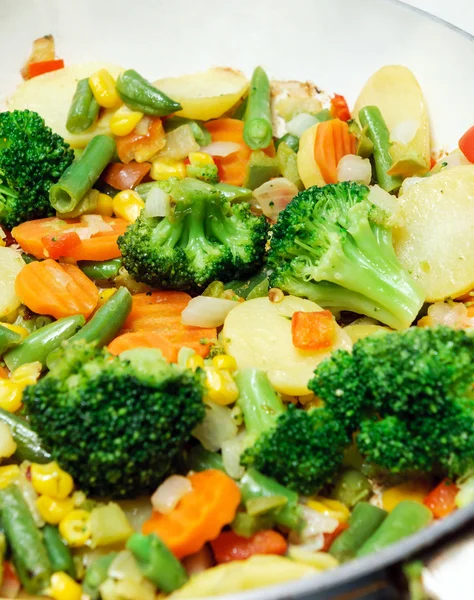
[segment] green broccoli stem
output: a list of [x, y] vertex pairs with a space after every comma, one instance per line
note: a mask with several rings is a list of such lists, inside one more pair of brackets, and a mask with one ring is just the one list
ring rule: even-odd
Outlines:
[[200, 472], [209, 469], [215, 469], [225, 471], [221, 455], [217, 453], [206, 450], [203, 446], [199, 445], [190, 449], [184, 460], [184, 468], [186, 472], [191, 471]]

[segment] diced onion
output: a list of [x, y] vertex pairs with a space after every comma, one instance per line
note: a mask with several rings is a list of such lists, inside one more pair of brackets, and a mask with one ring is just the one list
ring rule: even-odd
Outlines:
[[185, 325], [208, 328], [222, 326], [229, 312], [240, 303], [236, 301], [206, 296], [197, 296], [191, 300], [181, 314], [181, 322]]
[[101, 215], [82, 215], [80, 218], [81, 222], [85, 223], [89, 230], [93, 231], [93, 235], [100, 232], [108, 232], [113, 231], [112, 226], [105, 221]]
[[187, 124], [180, 126], [166, 134], [166, 146], [158, 152], [153, 158], [153, 160], [181, 160], [187, 157], [191, 152], [195, 152], [199, 150], [199, 146], [196, 142], [190, 126]]
[[415, 120], [407, 120], [397, 124], [390, 133], [390, 141], [394, 143], [399, 143], [405, 145], [409, 144], [415, 136], [420, 126], [419, 122]]
[[190, 480], [186, 477], [178, 475], [172, 475], [165, 480], [157, 489], [153, 494], [151, 498], [151, 502], [154, 510], [164, 514], [170, 514], [182, 498], [187, 494], [192, 491], [192, 485]]
[[236, 437], [238, 430], [233, 418], [231, 409], [225, 406], [221, 406], [207, 400], [206, 405], [206, 414], [204, 420], [193, 430], [192, 435], [199, 440], [205, 449], [214, 452], [220, 450], [225, 442]]
[[311, 542], [321, 534], [334, 532], [338, 526], [338, 521], [335, 519], [317, 511], [312, 509], [307, 506], [302, 506], [303, 513], [303, 517], [305, 521], [305, 525], [300, 535], [301, 543], [307, 543]]
[[142, 136], [146, 136], [148, 133], [149, 128], [151, 121], [150, 117], [144, 116], [138, 123], [135, 128], [135, 133], [138, 135]]
[[111, 578], [119, 580], [129, 580], [135, 583], [139, 583], [141, 579], [141, 574], [133, 555], [130, 550], [123, 550], [117, 554], [110, 566], [107, 573]]
[[308, 113], [300, 113], [289, 121], [286, 126], [287, 132], [300, 138], [304, 132], [315, 124], [319, 122], [316, 117]]
[[323, 548], [325, 543], [324, 534], [318, 534], [308, 542], [300, 545], [296, 546], [300, 551], [312, 553], [319, 551]]
[[266, 217], [275, 222], [280, 212], [285, 208], [298, 192], [297, 186], [285, 178], [281, 177], [272, 179], [264, 183], [253, 192], [254, 203], [260, 208]]
[[463, 165], [471, 165], [470, 161], [466, 158], [462, 151], [458, 148], [447, 155], [438, 160], [432, 171], [436, 172], [441, 169], [443, 170]]
[[237, 143], [233, 142], [217, 141], [219, 142], [214, 142], [206, 146], [200, 148], [200, 152], [202, 152], [214, 156], [225, 157], [234, 153], [240, 150], [241, 146]]
[[241, 433], [233, 438], [224, 442], [221, 449], [224, 468], [227, 474], [234, 479], [240, 479], [244, 473], [244, 468], [241, 466], [240, 461], [241, 455], [244, 449], [245, 441], [245, 433]]
[[342, 157], [337, 166], [337, 175], [338, 181], [353, 181], [367, 185], [369, 185], [372, 177], [372, 167], [369, 159], [352, 154], [349, 154]]
[[390, 215], [390, 219], [393, 225], [401, 225], [402, 218], [401, 215], [401, 210], [397, 198], [387, 192], [377, 185], [373, 185], [370, 189], [368, 200], [378, 207], [384, 210]]
[[169, 215], [171, 211], [170, 195], [168, 194], [162, 189], [158, 187], [152, 187], [147, 197], [144, 210], [144, 217], [164, 217]]
[[405, 179], [402, 184], [400, 191], [400, 195], [406, 194], [411, 187], [419, 182], [424, 180], [426, 178], [420, 177], [415, 177], [417, 176], [413, 177], [410, 177]]

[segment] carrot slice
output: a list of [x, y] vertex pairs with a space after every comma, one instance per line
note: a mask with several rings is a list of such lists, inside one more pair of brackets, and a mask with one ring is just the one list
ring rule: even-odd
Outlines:
[[206, 542], [213, 540], [218, 536], [224, 526], [230, 523], [233, 519], [240, 503], [241, 495], [237, 484], [228, 476], [220, 470], [210, 469], [187, 476], [192, 486], [192, 491], [183, 496], [177, 506], [171, 513], [164, 514], [155, 511], [152, 516], [143, 526], [143, 534], [156, 533], [178, 558], [192, 554], [200, 550]]
[[90, 316], [98, 303], [99, 293], [94, 283], [75, 265], [67, 264], [60, 264], [51, 259], [42, 261], [35, 261], [28, 264], [21, 270], [16, 279], [15, 286], [16, 293], [25, 305], [31, 310], [39, 314], [51, 315], [57, 319], [81, 313], [86, 318]]
[[238, 560], [245, 560], [255, 554], [265, 554], [284, 555], [287, 549], [287, 543], [284, 537], [275, 531], [271, 530], [264, 530], [257, 533], [250, 538], [246, 538], [238, 535], [231, 531], [222, 532], [215, 540], [211, 541], [211, 546], [217, 563], [220, 564]]
[[161, 119], [157, 117], [147, 117], [149, 124], [146, 133], [137, 130], [137, 127], [142, 127], [142, 123], [138, 126], [128, 135], [116, 138], [117, 153], [122, 163], [128, 163], [134, 160], [141, 163], [150, 159], [160, 150], [166, 145], [166, 139], [164, 129]]
[[243, 121], [229, 118], [223, 118], [207, 122], [206, 127], [211, 134], [213, 142], [225, 141], [226, 142], [233, 142], [240, 145], [239, 150], [225, 157], [213, 157], [218, 168], [219, 177], [222, 182], [228, 183], [234, 185], [241, 186], [244, 182], [247, 164], [252, 150], [245, 144], [243, 137]]
[[327, 310], [314, 312], [294, 312], [292, 319], [292, 340], [295, 347], [302, 350], [319, 350], [331, 348], [334, 342], [335, 328], [335, 323], [332, 313]]
[[354, 154], [356, 150], [356, 139], [354, 135], [350, 133], [347, 123], [337, 119], [333, 119], [319, 124], [316, 133], [314, 152], [314, 156], [317, 164], [326, 183], [337, 183], [337, 167], [339, 162], [342, 157], [348, 154]]
[[169, 362], [177, 362], [177, 347], [165, 337], [154, 331], [138, 331], [123, 334], [114, 339], [108, 346], [108, 349], [111, 354], [118, 355], [127, 350], [138, 348], [155, 348], [161, 350], [164, 358]]
[[469, 162], [474, 163], [474, 126], [472, 126], [460, 139], [458, 144], [460, 149], [469, 161]]
[[49, 60], [37, 62], [30, 63], [28, 66], [28, 72], [29, 78], [33, 78], [40, 75], [57, 70], [64, 68], [64, 59], [55, 59], [53, 60]]

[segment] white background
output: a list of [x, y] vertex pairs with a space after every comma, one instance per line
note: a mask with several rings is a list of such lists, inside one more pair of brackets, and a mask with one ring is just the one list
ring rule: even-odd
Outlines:
[[465, 30], [474, 35], [474, 0], [404, 0], [406, 3], [431, 13]]

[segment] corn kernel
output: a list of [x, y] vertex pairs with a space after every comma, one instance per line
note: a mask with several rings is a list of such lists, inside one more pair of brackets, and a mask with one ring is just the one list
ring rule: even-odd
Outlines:
[[22, 339], [26, 338], [29, 334], [28, 330], [24, 327], [17, 325], [2, 322], [2, 326], [22, 336]]
[[173, 177], [181, 179], [186, 177], [186, 166], [184, 161], [173, 161], [157, 160], [152, 163], [152, 167], [149, 174], [152, 179], [157, 180], [167, 180]]
[[346, 505], [341, 502], [331, 499], [318, 496], [315, 498], [307, 501], [307, 506], [310, 508], [325, 515], [335, 519], [340, 522], [346, 522], [350, 516], [350, 512]]
[[71, 547], [77, 547], [84, 546], [91, 537], [90, 517], [90, 513], [82, 509], [74, 509], [59, 522], [59, 532], [66, 542]]
[[198, 368], [204, 369], [204, 360], [202, 356], [195, 354], [193, 355], [187, 359], [186, 363], [186, 367], [193, 370], [194, 372]]
[[13, 438], [11, 429], [7, 424], [2, 421], [0, 424], [0, 458], [7, 458], [13, 455], [17, 449], [17, 445]]
[[114, 79], [110, 72], [105, 69], [101, 69], [89, 77], [89, 84], [96, 100], [99, 105], [105, 108], [112, 108], [117, 106], [121, 102], [117, 92]]
[[68, 498], [61, 500], [45, 495], [41, 495], [36, 501], [36, 505], [40, 515], [44, 521], [50, 524], [56, 525], [61, 521], [74, 509], [74, 501], [72, 498]]
[[382, 495], [382, 499], [383, 507], [386, 511], [390, 512], [401, 502], [408, 499], [422, 503], [424, 499], [431, 489], [431, 487], [427, 482], [421, 481], [407, 481], [403, 483], [385, 490]]
[[237, 368], [237, 364], [235, 360], [232, 356], [221, 354], [222, 355], [217, 355], [213, 357], [212, 362], [213, 366], [219, 369], [231, 371], [235, 371]]
[[99, 308], [105, 304], [113, 295], [117, 290], [118, 289], [113, 287], [111, 288], [107, 288], [101, 291], [99, 295], [98, 308]]
[[0, 467], [0, 489], [4, 489], [11, 483], [20, 477], [20, 469], [18, 465], [9, 465]]
[[25, 386], [35, 384], [39, 378], [42, 370], [42, 364], [38, 361], [30, 363], [26, 363], [22, 365], [13, 371], [11, 375], [11, 380], [17, 383], [21, 383]]
[[22, 394], [25, 386], [23, 384], [15, 382], [10, 379], [2, 379], [0, 381], [0, 408], [9, 412], [13, 413], [19, 410], [22, 404]]
[[115, 215], [124, 219], [132, 223], [137, 219], [145, 205], [140, 195], [136, 192], [132, 190], [125, 190], [118, 193], [113, 199], [113, 211]]
[[82, 587], [67, 574], [63, 571], [52, 574], [50, 582], [50, 586], [47, 591], [48, 596], [55, 600], [81, 600], [82, 594]]
[[239, 394], [237, 386], [229, 371], [219, 370], [214, 367], [209, 367], [205, 369], [206, 373], [206, 386], [208, 399], [220, 405], [224, 406], [232, 403], [236, 401]]
[[125, 136], [132, 132], [143, 116], [142, 112], [132, 110], [125, 105], [122, 105], [112, 116], [110, 122], [110, 128], [113, 134], [117, 136]]
[[113, 198], [104, 193], [100, 193], [98, 197], [96, 209], [96, 213], [102, 216], [106, 216], [110, 217], [113, 213]]
[[6, 245], [6, 243], [4, 239], [0, 237], [0, 247], [5, 247]]
[[46, 464], [37, 464], [35, 463], [31, 465], [31, 481], [35, 491], [39, 494], [45, 494], [54, 498], [63, 499], [67, 497], [72, 491], [74, 486], [72, 477], [55, 462], [51, 462]]
[[214, 165], [215, 163], [211, 155], [201, 152], [191, 152], [188, 157], [191, 165], [196, 166], [201, 166]]

